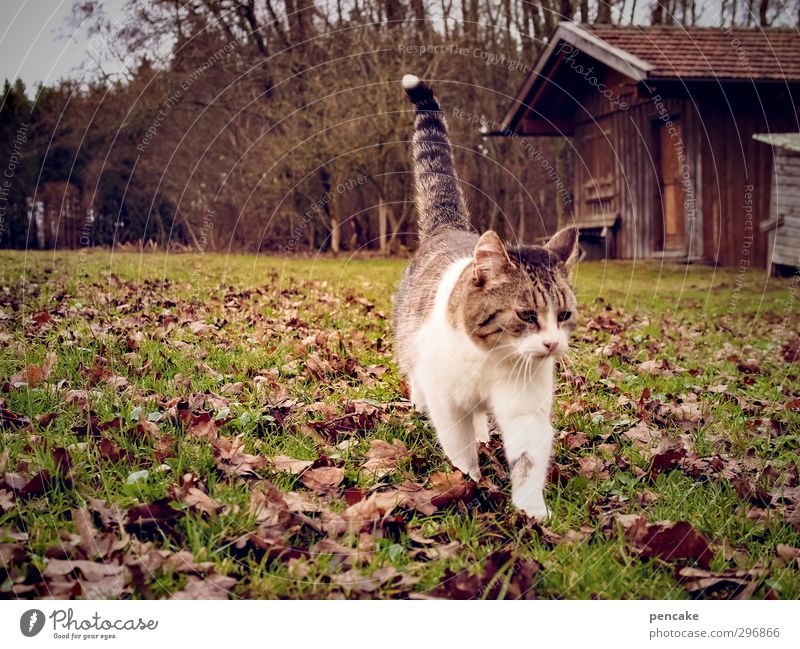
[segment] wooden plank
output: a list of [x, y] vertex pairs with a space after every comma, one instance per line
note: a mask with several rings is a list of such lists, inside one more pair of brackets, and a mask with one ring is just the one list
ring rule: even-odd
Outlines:
[[759, 228], [763, 232], [767, 232], [776, 228], [783, 224], [783, 217], [773, 217], [761, 222]]
[[792, 266], [800, 266], [800, 250], [797, 248], [786, 247], [776, 244], [773, 250], [772, 259], [772, 263], [777, 263]]
[[800, 251], [800, 231], [791, 231], [782, 227], [777, 229], [775, 233], [776, 243], [786, 246], [795, 246]]

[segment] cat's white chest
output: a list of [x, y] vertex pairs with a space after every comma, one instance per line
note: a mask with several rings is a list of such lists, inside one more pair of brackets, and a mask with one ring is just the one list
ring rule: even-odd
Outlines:
[[448, 300], [459, 277], [471, 261], [470, 257], [453, 263], [443, 275], [437, 293], [431, 315], [417, 333], [415, 344], [417, 355], [417, 374], [421, 382], [438, 387], [447, 386], [448, 396], [456, 403], [468, 410], [484, 408], [488, 400], [487, 387], [488, 370], [486, 354], [475, 346], [466, 333], [452, 326], [448, 318]]

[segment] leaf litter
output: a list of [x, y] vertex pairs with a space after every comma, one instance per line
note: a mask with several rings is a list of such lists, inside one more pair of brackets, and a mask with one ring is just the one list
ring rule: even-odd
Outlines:
[[[799, 394], [790, 387], [778, 400], [753, 395], [754, 380], [796, 360], [791, 334], [768, 358], [753, 348], [724, 344], [716, 354], [724, 369], [712, 372], [695, 361], [697, 331], [666, 317], [648, 319], [604, 305], [588, 310], [575, 344], [592, 364], [565, 365], [556, 415], [560, 432], [551, 473], [550, 494], [587, 493], [582, 514], [567, 524], [558, 504], [552, 522], [530, 522], [510, 508], [507, 468], [496, 436], [479, 450], [484, 477], [476, 484], [448, 466], [430, 440], [431, 429], [414, 414], [390, 361], [384, 305], [350, 292], [348, 329], [329, 330], [326, 318], [339, 298], [325, 282], [304, 279], [287, 288], [273, 278], [247, 290], [224, 285], [203, 300], [177, 295], [170, 280], [139, 283], [109, 274], [105, 293], [73, 295], [92, 306], [101, 296], [106, 317], [82, 333], [85, 316], [64, 300], [29, 322], [5, 320], [1, 327], [41, 327], [52, 336], [71, 334], [83, 350], [79, 361], [42, 349], [36, 361], [21, 357], [4, 381], [0, 409], [4, 446], [0, 454], [0, 595], [12, 597], [171, 597], [177, 599], [279, 596], [254, 570], [285, 571], [313, 592], [346, 597], [523, 598], [559, 596], [553, 585], [561, 547], [577, 551], [619, 543], [629, 561], [644, 563], [691, 597], [778, 597], [793, 591], [791, 580], [780, 591], [773, 577], [798, 573], [800, 516], [796, 455]], [[759, 534], [787, 540], [760, 552], [698, 517], [650, 515], [675, 496], [672, 483], [724, 493], [735, 515]], [[56, 535], [34, 545], [19, 526], [52, 499], [66, 499]], [[151, 343], [186, 361], [177, 372], [143, 354]], [[749, 440], [725, 430], [728, 407], [743, 415]], [[190, 536], [213, 528], [221, 531], [195, 556], [187, 550]], [[28, 391], [47, 397], [50, 412], [26, 411], [20, 398]], [[97, 479], [98, 471], [120, 476], [108, 499], [96, 497], [116, 478]], [[211, 353], [214, 348], [234, 354], [228, 367]], [[659, 326], [662, 337], [630, 333]], [[124, 491], [125, 476], [142, 475]], [[458, 528], [469, 520], [475, 538]], [[168, 372], [165, 383], [150, 379]]]

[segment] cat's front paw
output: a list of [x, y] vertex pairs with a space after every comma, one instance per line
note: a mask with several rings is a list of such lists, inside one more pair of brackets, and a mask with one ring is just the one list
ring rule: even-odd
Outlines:
[[515, 506], [528, 516], [535, 519], [540, 522], [543, 522], [551, 518], [551, 511], [544, 503], [528, 504], [522, 504], [514, 502]]
[[467, 476], [476, 482], [479, 482], [481, 478], [481, 472], [477, 462], [473, 463], [465, 464], [454, 462], [451, 459], [451, 462], [456, 469], [460, 471], [463, 475]]
[[472, 479], [476, 483], [480, 481], [482, 476], [481, 474], [480, 467], [474, 466], [465, 471], [462, 469], [462, 473]]

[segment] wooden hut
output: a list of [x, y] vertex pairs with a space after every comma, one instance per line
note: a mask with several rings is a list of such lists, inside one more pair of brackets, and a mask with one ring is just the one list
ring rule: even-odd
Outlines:
[[754, 140], [768, 144], [772, 147], [774, 163], [771, 184], [769, 218], [761, 222], [760, 230], [767, 233], [767, 263], [769, 268], [774, 268], [777, 273], [782, 274], [788, 270], [800, 267], [800, 133], [782, 133], [778, 134], [754, 134]]
[[768, 219], [772, 161], [771, 150], [753, 140], [753, 134], [800, 130], [796, 108], [800, 94], [800, 31], [785, 29], [727, 29], [662, 26], [645, 27], [601, 25], [583, 26], [567, 22], [559, 25], [525, 83], [518, 92], [494, 136], [564, 136], [570, 138], [574, 157], [574, 223], [580, 227], [582, 244], [588, 252], [614, 258], [667, 258], [683, 260], [706, 260], [726, 265], [766, 263], [766, 236], [759, 230], [760, 221]]

